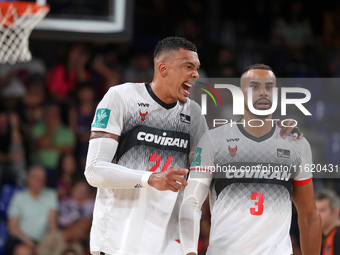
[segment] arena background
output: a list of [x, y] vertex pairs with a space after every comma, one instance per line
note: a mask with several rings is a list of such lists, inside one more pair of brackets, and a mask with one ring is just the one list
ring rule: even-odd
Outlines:
[[[296, 118], [301, 129], [311, 145], [314, 163], [323, 166], [337, 166], [340, 162], [340, 100], [340, 87], [339, 83], [340, 69], [340, 3], [336, 1], [270, 1], [266, 0], [250, 1], [231, 1], [213, 0], [209, 1], [179, 0], [168, 1], [162, 0], [104, 0], [100, 1], [80, 0], [46, 0], [52, 10], [33, 32], [30, 38], [30, 49], [34, 58], [31, 62], [12, 65], [0, 65], [1, 113], [10, 116], [13, 112], [18, 118], [23, 156], [15, 159], [22, 165], [15, 164], [9, 160], [0, 160], [1, 202], [1, 235], [0, 246], [2, 247], [7, 235], [6, 225], [8, 204], [14, 191], [24, 184], [24, 179], [28, 168], [34, 164], [43, 163], [38, 161], [33, 133], [34, 127], [39, 121], [45, 121], [43, 113], [46, 102], [57, 104], [61, 110], [61, 118], [64, 125], [70, 128], [75, 138], [72, 149], [76, 164], [74, 178], [78, 179], [82, 177], [91, 117], [78, 122], [77, 113], [79, 109], [90, 107], [102, 97], [109, 87], [129, 81], [136, 82], [151, 81], [153, 73], [152, 52], [157, 41], [167, 36], [183, 36], [196, 44], [201, 62], [200, 77], [205, 78], [232, 78], [239, 77], [245, 67], [253, 63], [265, 63], [272, 67], [277, 77], [294, 79], [296, 86], [303, 87], [311, 91], [311, 100], [305, 105], [313, 116], [304, 116], [293, 108], [289, 110], [288, 117]], [[314, 181], [315, 189], [330, 188], [340, 194], [339, 173], [331, 173], [327, 170], [318, 173]], [[201, 254], [204, 254], [207, 242], [209, 220], [209, 212], [206, 206], [203, 214], [202, 233], [200, 246]], [[296, 220], [293, 216], [292, 229], [292, 236], [295, 246], [294, 254], [299, 254]], [[58, 165], [47, 165], [50, 180], [59, 176]], [[60, 78], [60, 67], [70, 78], [65, 84], [55, 84]], [[226, 94], [223, 98], [226, 103], [223, 109], [230, 109], [232, 100]], [[90, 99], [80, 95], [84, 88], [90, 87]], [[11, 131], [3, 128], [1, 139], [7, 138]], [[12, 121], [5, 117], [0, 125], [13, 125]], [[0, 153], [8, 156], [8, 149], [3, 145]], [[92, 200], [95, 192], [92, 188], [91, 193], [85, 200]], [[13, 141], [2, 140], [1, 143], [10, 146]], [[200, 95], [194, 99], [200, 103]], [[62, 23], [69, 19], [70, 25]], [[47, 183], [52, 187], [56, 184], [52, 182]], [[87, 242], [82, 243], [87, 249]], [[213, 107], [209, 100], [209, 107]]]

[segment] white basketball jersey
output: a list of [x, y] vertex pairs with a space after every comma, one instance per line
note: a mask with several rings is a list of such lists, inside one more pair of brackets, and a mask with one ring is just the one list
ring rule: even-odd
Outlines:
[[[187, 168], [190, 150], [198, 141], [207, 128], [205, 120], [201, 114], [198, 104], [188, 99], [187, 103], [176, 102], [172, 104], [166, 104], [155, 95], [147, 83], [128, 83], [110, 88], [98, 106], [92, 126], [92, 131], [106, 132], [120, 135], [119, 145], [113, 162], [131, 169], [159, 172], [170, 167], [177, 168]], [[182, 196], [182, 192], [159, 191], [152, 187], [142, 188], [136, 184], [135, 189], [104, 189], [98, 188], [94, 213], [90, 244], [91, 252], [104, 252], [108, 254], [159, 255], [163, 254], [170, 255], [182, 254], [179, 242], [178, 225], [178, 212]]]
[[292, 247], [289, 232], [291, 221], [291, 194], [293, 185], [302, 185], [311, 181], [312, 174], [304, 171], [304, 164], [311, 164], [311, 152], [309, 144], [305, 138], [294, 142], [290, 136], [282, 140], [279, 128], [273, 127], [271, 132], [260, 138], [254, 137], [245, 132], [242, 125], [226, 125], [206, 132], [200, 141], [196, 149], [194, 159], [190, 168], [191, 174], [195, 174], [195, 170], [204, 171], [213, 178], [210, 188], [211, 224], [210, 240], [207, 254], [240, 255], [260, 254], [265, 255], [292, 255]]

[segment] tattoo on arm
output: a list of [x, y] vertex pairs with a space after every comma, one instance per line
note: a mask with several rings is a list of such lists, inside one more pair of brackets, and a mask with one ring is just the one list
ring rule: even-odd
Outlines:
[[90, 139], [91, 141], [91, 139], [102, 138], [110, 138], [116, 140], [118, 142], [119, 142], [119, 138], [121, 137], [115, 134], [108, 133], [102, 132], [91, 132]]

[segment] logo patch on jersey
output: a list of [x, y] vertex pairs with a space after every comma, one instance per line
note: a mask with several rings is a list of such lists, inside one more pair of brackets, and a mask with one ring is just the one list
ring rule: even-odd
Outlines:
[[277, 157], [286, 158], [290, 158], [290, 151], [288, 150], [281, 149], [277, 149]]
[[202, 148], [200, 147], [196, 147], [193, 160], [192, 163], [192, 165], [196, 166], [200, 166], [201, 164], [201, 158]]
[[185, 123], [190, 124], [190, 117], [191, 116], [187, 115], [180, 113], [180, 120]]
[[229, 153], [231, 157], [235, 157], [236, 156], [237, 146], [234, 148], [230, 148], [232, 147], [228, 146]]
[[143, 107], [149, 107], [149, 105], [150, 104], [146, 103], [140, 102], [142, 103], [138, 103], [138, 106]]
[[100, 108], [102, 109], [98, 109], [96, 112], [95, 122], [92, 125], [92, 127], [99, 128], [106, 128], [108, 123], [109, 118], [111, 110], [104, 108]]
[[235, 142], [241, 140], [238, 138], [232, 138], [230, 139], [226, 139], [227, 142]]
[[148, 112], [142, 113], [140, 110], [140, 113], [141, 121], [145, 121], [145, 119], [148, 114]]

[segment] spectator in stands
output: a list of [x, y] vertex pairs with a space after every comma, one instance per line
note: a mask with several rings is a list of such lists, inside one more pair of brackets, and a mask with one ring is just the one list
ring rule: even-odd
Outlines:
[[83, 249], [81, 241], [88, 237], [89, 229], [90, 225], [90, 221], [83, 219], [79, 219], [71, 223], [63, 230], [57, 229], [47, 234], [37, 247], [36, 252], [37, 255], [60, 255], [65, 254], [65, 251], [72, 249], [75, 253], [80, 255], [84, 254], [84, 249]]
[[39, 122], [33, 126], [31, 133], [33, 140], [33, 145], [32, 160], [34, 164], [44, 167], [47, 173], [47, 185], [51, 187], [56, 187], [56, 169], [60, 155], [63, 153], [73, 153], [76, 140], [75, 142], [75, 136], [72, 130], [68, 127], [62, 124], [59, 107], [57, 104], [51, 103], [45, 106], [44, 110], [43, 121]]
[[298, 0], [293, 1], [284, 5], [282, 9], [282, 14], [274, 21], [273, 34], [273, 41], [276, 47], [277, 45], [276, 61], [277, 69], [282, 70], [280, 75], [284, 75], [290, 77], [313, 77], [317, 75], [315, 64], [315, 56], [313, 50], [313, 33], [311, 25], [311, 21], [305, 12], [303, 3]]
[[306, 17], [303, 4], [301, 1], [296, 0], [284, 6], [282, 16], [278, 18], [275, 23], [274, 31], [274, 40], [281, 48], [289, 51], [302, 49], [306, 46], [312, 44], [312, 33], [310, 20]]
[[0, 172], [0, 187], [4, 184], [13, 184], [22, 185], [25, 177], [26, 177], [24, 148], [22, 142], [22, 136], [20, 130], [20, 122], [17, 114], [13, 112], [11, 114], [5, 110], [3, 106], [0, 106]]
[[82, 43], [75, 43], [70, 46], [66, 51], [66, 56], [63, 63], [58, 64], [51, 69], [50, 70], [47, 75], [47, 87], [51, 94], [58, 101], [64, 102], [67, 101], [69, 94], [76, 89], [78, 83], [86, 82], [90, 80], [90, 72], [87, 66], [91, 55], [89, 45]]
[[90, 135], [91, 131], [91, 125], [95, 112], [97, 103], [95, 99], [95, 92], [93, 86], [90, 84], [85, 84], [76, 91], [77, 99], [76, 103], [69, 112], [69, 123], [71, 128], [76, 135], [77, 141], [76, 154], [77, 164], [79, 167], [80, 172], [79, 173], [83, 174], [83, 170], [85, 167], [86, 159], [88, 144], [88, 139]]
[[71, 197], [69, 198], [66, 197], [60, 201], [58, 221], [60, 227], [64, 227], [76, 220], [82, 218], [91, 220], [94, 206], [94, 200], [92, 196], [91, 197], [91, 192], [90, 187], [84, 178], [77, 180], [74, 184], [72, 188]]
[[40, 75], [34, 75], [30, 77], [28, 82], [27, 91], [23, 98], [22, 103], [19, 105], [18, 110], [25, 124], [30, 128], [32, 124], [34, 124], [38, 121], [42, 119], [43, 113], [43, 107], [48, 97], [47, 92], [45, 88], [45, 84], [44, 77]]
[[57, 184], [57, 189], [59, 201], [65, 198], [69, 198], [71, 195], [72, 184], [74, 183], [76, 176], [76, 161], [74, 155], [71, 153], [66, 153], [61, 155], [58, 165], [57, 170], [57, 177], [58, 175]]
[[36, 166], [30, 168], [27, 179], [27, 188], [20, 192], [15, 193], [11, 201], [8, 212], [9, 217], [8, 224], [8, 229], [10, 236], [5, 246], [5, 254], [11, 254], [16, 245], [20, 243], [23, 243], [31, 247], [35, 247], [36, 245], [48, 231], [55, 229], [57, 225], [56, 217], [57, 213], [57, 196], [55, 191], [45, 187], [45, 172], [43, 168]]
[[322, 244], [321, 255], [340, 255], [340, 238], [339, 215], [339, 211], [340, 205], [339, 199], [334, 191], [330, 190], [318, 190], [315, 196], [316, 202], [316, 206], [321, 218], [322, 232], [323, 237], [322, 240]]
[[124, 73], [124, 69], [118, 53], [118, 49], [115, 49], [113, 45], [107, 45], [106, 47], [96, 54], [91, 64], [92, 70], [99, 76], [96, 85], [97, 91], [97, 96], [100, 98], [105, 94], [110, 87], [116, 85], [121, 84], [122, 78], [122, 74]]
[[127, 68], [124, 75], [124, 81], [134, 82], [138, 83], [139, 82], [143, 82], [147, 81], [151, 82], [153, 77], [153, 72], [154, 72], [152, 60], [152, 54], [151, 54], [147, 52], [141, 51], [133, 55], [133, 56], [130, 61], [130, 65]]

